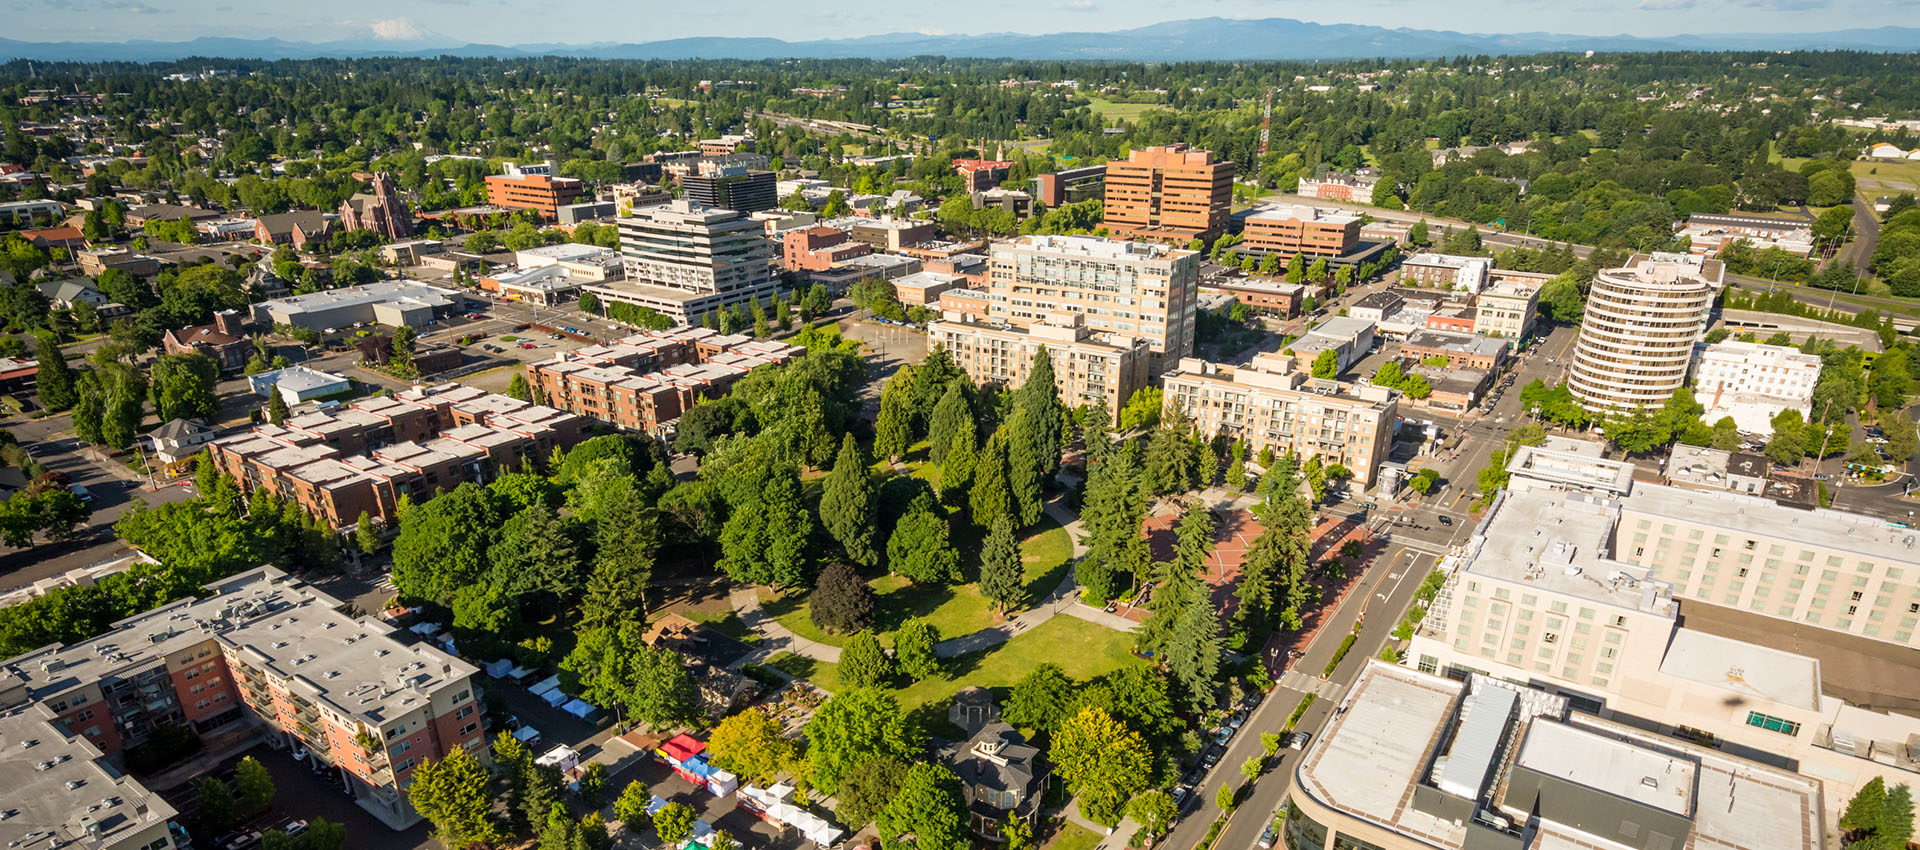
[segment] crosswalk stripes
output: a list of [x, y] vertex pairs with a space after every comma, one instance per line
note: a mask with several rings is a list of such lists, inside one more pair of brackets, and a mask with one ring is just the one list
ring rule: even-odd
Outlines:
[[1334, 682], [1294, 670], [1290, 670], [1282, 675], [1278, 683], [1281, 687], [1300, 692], [1313, 694], [1319, 699], [1336, 699], [1344, 692], [1344, 686]]

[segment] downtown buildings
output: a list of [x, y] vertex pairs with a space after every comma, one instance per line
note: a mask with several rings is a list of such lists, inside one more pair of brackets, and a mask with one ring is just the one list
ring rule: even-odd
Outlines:
[[1398, 413], [1398, 394], [1389, 388], [1309, 378], [1297, 370], [1290, 355], [1257, 354], [1250, 365], [1237, 367], [1189, 358], [1180, 361], [1177, 368], [1163, 376], [1164, 402], [1169, 415], [1181, 413], [1191, 419], [1201, 435], [1222, 435], [1247, 442], [1251, 454], [1271, 448], [1276, 455], [1290, 451], [1303, 460], [1317, 455], [1326, 464], [1346, 465], [1357, 482], [1369, 486], [1376, 481], [1381, 464], [1388, 460]]
[[1913, 532], [1875, 518], [1778, 502], [1759, 496], [1662, 486], [1633, 481], [1631, 465], [1554, 444], [1522, 450], [1508, 466], [1513, 484], [1500, 492], [1466, 544], [1442, 566], [1450, 575], [1405, 652], [1410, 667], [1460, 680], [1476, 672], [1564, 696], [1574, 710], [1753, 762], [1796, 770], [1822, 784], [1827, 827], [1859, 787], [1878, 775], [1891, 784], [1920, 782], [1920, 761], [1908, 743], [1920, 739], [1920, 639], [1920, 562]]
[[418, 503], [466, 482], [483, 483], [580, 441], [585, 423], [578, 415], [450, 383], [417, 387], [388, 396], [363, 399], [337, 410], [301, 412], [279, 425], [268, 424], [212, 441], [207, 447], [215, 466], [235, 480], [245, 495], [260, 489], [296, 504], [335, 530], [353, 526], [363, 514], [391, 529], [401, 496]]
[[547, 221], [557, 220], [559, 207], [570, 205], [584, 192], [584, 185], [579, 179], [557, 176], [557, 166], [553, 161], [537, 164], [518, 165], [510, 162], [504, 165], [502, 174], [487, 176], [486, 181], [489, 203], [497, 207], [531, 210]]
[[[472, 665], [429, 646], [396, 640], [392, 626], [343, 614], [344, 604], [273, 567], [261, 567], [221, 580], [202, 598], [180, 600], [120, 621], [103, 636], [65, 646], [50, 646], [4, 661], [0, 677], [0, 730], [23, 732], [5, 739], [7, 756], [20, 752], [39, 764], [7, 773], [11, 790], [39, 780], [42, 772], [83, 770], [94, 752], [113, 755], [140, 743], [164, 726], [180, 726], [205, 739], [227, 739], [264, 727], [275, 746], [296, 746], [336, 772], [360, 806], [397, 830], [419, 821], [404, 792], [417, 766], [461, 748], [485, 761], [490, 755]], [[86, 847], [164, 848], [166, 808], [129, 779], [92, 786], [83, 779], [66, 791], [85, 787], [85, 804], [120, 797], [103, 811], [78, 802], [68, 803], [79, 822], [62, 825], [57, 807], [28, 805], [27, 814], [80, 833]], [[132, 826], [133, 842], [91, 835]], [[55, 752], [64, 746], [88, 759], [70, 763]], [[0, 820], [0, 837], [19, 827], [9, 818]]]
[[666, 331], [640, 333], [609, 344], [590, 346], [554, 355], [553, 359], [530, 364], [529, 377], [547, 403], [563, 410], [636, 431], [663, 437], [670, 435], [669, 426], [698, 401], [723, 396], [743, 375], [762, 365], [791, 362], [803, 349], [784, 343], [738, 335], [724, 335], [707, 328], [678, 328]]
[[623, 303], [648, 308], [682, 325], [695, 324], [713, 312], [730, 307], [744, 308], [755, 300], [769, 304], [781, 288], [773, 269], [776, 254], [761, 222], [739, 212], [702, 206], [682, 200], [634, 210], [630, 216], [617, 219], [626, 280], [584, 286], [602, 302]]
[[1663, 405], [1685, 381], [1696, 343], [1704, 337], [1723, 269], [1721, 262], [1683, 254], [1635, 254], [1624, 267], [1599, 271], [1591, 286], [1567, 384], [1577, 401], [1586, 409], [1597, 412], [1645, 410]]
[[1182, 143], [1132, 150], [1127, 160], [1114, 160], [1107, 163], [1104, 190], [1104, 223], [1113, 237], [1187, 244], [1194, 238], [1213, 239], [1227, 231], [1235, 166], [1231, 161], [1216, 160], [1210, 151], [1191, 149]]
[[1773, 417], [1786, 410], [1798, 410], [1804, 422], [1812, 420], [1812, 396], [1823, 366], [1822, 357], [1790, 347], [1729, 340], [1700, 348], [1694, 370], [1693, 385], [1696, 400], [1707, 408], [1701, 419], [1710, 424], [1724, 417], [1732, 417], [1739, 432], [1771, 435]]
[[1093, 237], [1026, 236], [993, 245], [986, 288], [977, 300], [983, 309], [944, 309], [949, 292], [941, 294], [944, 320], [928, 326], [929, 345], [944, 344], [976, 382], [1018, 386], [1025, 378], [1031, 357], [1043, 345], [1050, 350], [1061, 395], [1070, 405], [1095, 404], [1115, 415], [1135, 390], [1193, 350], [1197, 307], [1199, 253], [1158, 244], [1107, 240]]

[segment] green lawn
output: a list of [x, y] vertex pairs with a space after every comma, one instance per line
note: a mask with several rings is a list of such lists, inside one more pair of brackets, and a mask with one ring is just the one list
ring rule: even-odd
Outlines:
[[1048, 850], [1091, 850], [1099, 845], [1102, 837], [1091, 831], [1072, 823], [1063, 823], [1054, 841], [1047, 845]]
[[1120, 103], [1094, 97], [1090, 103], [1090, 109], [1103, 118], [1135, 122], [1147, 111], [1153, 109], [1164, 109], [1168, 107], [1160, 104]]
[[722, 611], [685, 610], [678, 612], [689, 620], [704, 624], [723, 634], [748, 645], [757, 645], [761, 639], [760, 635], [749, 628], [734, 610], [729, 609]]
[[[1058, 664], [1072, 679], [1087, 680], [1131, 663], [1142, 663], [1132, 656], [1133, 635], [1099, 626], [1063, 613], [991, 650], [946, 660], [945, 673], [935, 678], [913, 682], [893, 692], [904, 708], [910, 710], [926, 705], [940, 710], [962, 686], [1009, 687], [1042, 663]], [[840, 689], [836, 664], [816, 661], [784, 652], [771, 658], [767, 665], [808, 681], [830, 692]]]
[[[883, 575], [869, 580], [878, 599], [875, 632], [889, 635], [910, 619], [925, 618], [945, 637], [956, 637], [988, 627], [998, 622], [974, 583], [945, 587], [919, 587], [899, 576]], [[1047, 516], [1024, 536], [1021, 544], [1030, 600], [1042, 598], [1063, 580], [1069, 566], [1072, 544], [1067, 532]], [[777, 598], [763, 599], [764, 609], [782, 625], [803, 638], [834, 646], [843, 645], [846, 635], [830, 635], [813, 624], [804, 593], [791, 593]], [[980, 541], [975, 529], [955, 527], [953, 544], [961, 556], [963, 576], [977, 577]]]

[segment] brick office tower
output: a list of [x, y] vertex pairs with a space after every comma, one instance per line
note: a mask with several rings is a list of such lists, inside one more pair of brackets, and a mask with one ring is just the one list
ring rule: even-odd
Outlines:
[[555, 166], [551, 161], [543, 164], [522, 166], [511, 163], [504, 165], [502, 174], [487, 176], [486, 182], [490, 204], [510, 209], [531, 209], [548, 221], [556, 220], [558, 207], [573, 203], [584, 191], [581, 181], [571, 178], [554, 176]]
[[371, 180], [372, 193], [357, 193], [343, 203], [339, 211], [342, 228], [346, 230], [366, 229], [389, 239], [404, 239], [411, 236], [413, 229], [406, 202], [400, 198], [398, 188], [389, 174], [379, 172]]
[[1133, 150], [1127, 160], [1108, 162], [1104, 194], [1105, 224], [1114, 238], [1178, 243], [1183, 245], [1198, 236], [1210, 240], [1226, 232], [1230, 210], [1231, 186], [1235, 171], [1233, 162], [1216, 160], [1210, 151], [1190, 149], [1184, 143]]

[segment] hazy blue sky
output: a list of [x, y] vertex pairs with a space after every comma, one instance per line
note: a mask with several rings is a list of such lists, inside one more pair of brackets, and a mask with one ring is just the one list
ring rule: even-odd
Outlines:
[[1354, 23], [1474, 32], [1550, 32], [1595, 34], [1673, 35], [1693, 31], [1741, 32], [1814, 31], [1920, 22], [1920, 3], [1915, 0], [1383, 0], [1189, 0], [976, 0], [967, 4], [919, 1], [828, 4], [774, 0], [732, 0], [726, 4], [648, 0], [563, 0], [536, 4], [517, 0], [111, 0], [0, 0], [0, 35], [18, 40], [57, 41], [185, 40], [203, 35], [317, 41], [368, 37], [500, 44], [630, 42], [699, 35], [771, 36], [790, 40], [845, 37], [903, 31], [939, 33], [1102, 31], [1194, 17], [1287, 17], [1324, 23]]

